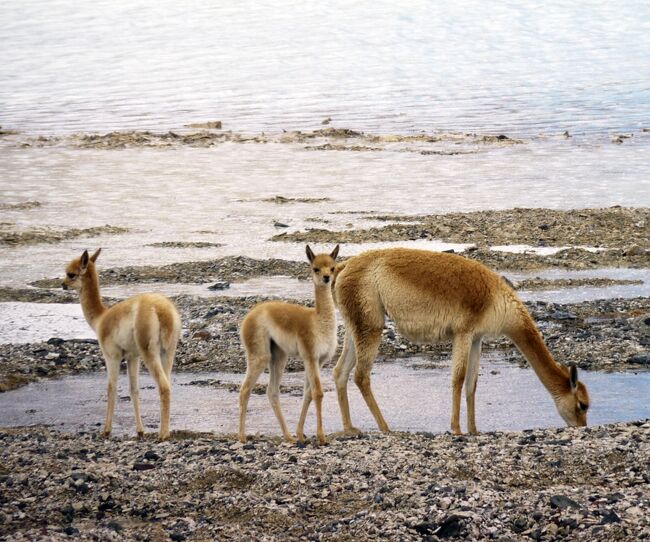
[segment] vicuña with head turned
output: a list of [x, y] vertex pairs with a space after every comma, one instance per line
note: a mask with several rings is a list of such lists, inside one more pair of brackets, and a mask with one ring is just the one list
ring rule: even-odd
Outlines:
[[345, 432], [357, 432], [351, 421], [346, 385], [350, 374], [356, 363], [355, 380], [381, 431], [387, 431], [388, 427], [371, 390], [370, 375], [373, 362], [377, 354], [386, 315], [393, 319], [400, 333], [413, 342], [452, 341], [452, 405], [451, 428], [454, 433], [460, 434], [460, 403], [463, 384], [465, 385], [468, 431], [476, 434], [475, 397], [482, 337], [505, 335], [511, 339], [529, 362], [542, 383], [550, 393], [562, 418], [569, 426], [585, 426], [589, 400], [587, 389], [579, 380], [575, 365], [568, 368], [557, 363], [547, 348], [532, 318], [514, 291], [503, 278], [482, 264], [457, 255], [410, 249], [396, 248], [366, 252], [345, 262], [336, 279], [335, 299], [347, 326], [343, 349], [334, 371], [334, 375]]
[[87, 321], [96, 334], [106, 363], [108, 379], [108, 402], [104, 436], [110, 436], [117, 392], [117, 380], [122, 359], [126, 359], [129, 378], [131, 398], [133, 405], [138, 436], [144, 435], [144, 426], [141, 418], [138, 381], [140, 357], [157, 384], [161, 402], [160, 413], [160, 439], [167, 439], [169, 435], [171, 388], [171, 371], [181, 330], [181, 321], [175, 305], [169, 299], [157, 294], [140, 294], [109, 307], [105, 306], [101, 299], [98, 275], [95, 263], [102, 249], [98, 249], [91, 257], [86, 250], [79, 258], [70, 261], [66, 269], [66, 276], [62, 284], [63, 289], [73, 288], [79, 292], [82, 309]]
[[335, 353], [337, 345], [337, 331], [336, 316], [331, 287], [334, 276], [339, 248], [338, 244], [331, 254], [314, 254], [308, 245], [306, 253], [311, 266], [311, 276], [315, 290], [315, 308], [309, 308], [299, 305], [274, 301], [258, 304], [248, 313], [241, 325], [241, 338], [246, 351], [247, 371], [240, 390], [240, 414], [239, 439], [244, 443], [246, 439], [245, 424], [247, 407], [252, 388], [265, 368], [269, 366], [270, 375], [267, 394], [284, 436], [289, 442], [295, 440], [289, 431], [282, 412], [279, 400], [280, 381], [289, 356], [298, 356], [304, 361], [305, 375], [303, 404], [296, 433], [299, 440], [304, 440], [304, 424], [311, 399], [315, 403], [317, 419], [317, 435], [321, 444], [326, 442], [322, 421], [322, 405], [323, 393], [320, 377], [320, 367], [331, 359]]

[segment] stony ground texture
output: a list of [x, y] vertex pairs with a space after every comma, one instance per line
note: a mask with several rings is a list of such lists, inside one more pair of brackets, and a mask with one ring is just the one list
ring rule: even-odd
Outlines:
[[462, 540], [641, 540], [650, 536], [650, 421], [582, 429], [543, 430], [463, 436], [416, 434], [371, 434], [353, 438], [334, 438], [323, 448], [310, 443], [300, 447], [265, 438], [242, 444], [231, 438], [177, 433], [168, 441], [118, 439], [104, 440], [93, 434], [61, 434], [38, 428], [0, 430], [0, 540], [78, 539], [87, 540]]
[[561, 210], [516, 208], [508, 210], [486, 211], [405, 217], [401, 216], [369, 216], [369, 219], [408, 222], [404, 224], [392, 224], [383, 227], [345, 232], [333, 232], [317, 229], [275, 236], [280, 239], [294, 241], [345, 242], [392, 241], [426, 238], [461, 243], [473, 243], [479, 246], [518, 244], [541, 246], [584, 245], [598, 247], [623, 247], [637, 243], [642, 248], [650, 249], [650, 208], [626, 208], [617, 206], [602, 209]]

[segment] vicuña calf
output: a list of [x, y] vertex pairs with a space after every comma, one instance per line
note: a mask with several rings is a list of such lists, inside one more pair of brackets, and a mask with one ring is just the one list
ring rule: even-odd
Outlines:
[[144, 427], [140, 413], [138, 378], [140, 356], [157, 383], [161, 404], [160, 439], [169, 438], [170, 401], [171, 397], [171, 371], [181, 328], [180, 318], [174, 304], [166, 298], [157, 294], [141, 294], [106, 308], [101, 299], [98, 276], [95, 263], [102, 249], [98, 249], [91, 257], [86, 250], [82, 256], [71, 261], [66, 269], [66, 276], [62, 284], [63, 289], [73, 288], [79, 292], [84, 316], [91, 327], [96, 333], [106, 363], [108, 378], [108, 402], [104, 435], [109, 436], [112, 430], [112, 421], [116, 402], [117, 382], [121, 360], [126, 358], [129, 378], [131, 399], [133, 404], [138, 436], [144, 435]]
[[281, 379], [289, 356], [299, 356], [304, 361], [305, 377], [303, 404], [296, 433], [299, 440], [304, 440], [304, 424], [311, 399], [315, 402], [317, 418], [317, 437], [322, 444], [326, 441], [322, 423], [322, 404], [323, 394], [320, 378], [320, 367], [334, 356], [337, 345], [337, 329], [335, 308], [332, 297], [331, 282], [334, 276], [339, 246], [337, 245], [331, 254], [314, 254], [308, 245], [305, 249], [311, 266], [311, 275], [315, 288], [315, 309], [282, 302], [266, 302], [255, 306], [247, 315], [241, 324], [241, 338], [246, 350], [247, 371], [240, 390], [240, 416], [239, 439], [244, 443], [246, 439], [245, 424], [247, 406], [251, 391], [266, 366], [270, 366], [270, 375], [267, 394], [285, 438], [290, 441], [295, 441], [288, 429], [279, 403], [279, 391]]
[[461, 391], [465, 383], [469, 433], [476, 433], [475, 410], [475, 397], [482, 337], [507, 335], [527, 359], [543, 384], [550, 393], [562, 418], [571, 426], [585, 426], [589, 400], [586, 387], [578, 380], [576, 366], [568, 368], [555, 362], [526, 308], [503, 278], [480, 263], [452, 254], [397, 248], [367, 252], [347, 260], [337, 277], [335, 287], [336, 303], [347, 325], [343, 349], [334, 371], [340, 409], [345, 431], [356, 432], [351, 422], [347, 392], [348, 377], [356, 363], [355, 380], [380, 429], [386, 432], [388, 428], [372, 392], [370, 382], [371, 367], [377, 354], [386, 315], [393, 319], [400, 333], [414, 342], [452, 340], [452, 405], [451, 428], [454, 433], [461, 433], [459, 420]]

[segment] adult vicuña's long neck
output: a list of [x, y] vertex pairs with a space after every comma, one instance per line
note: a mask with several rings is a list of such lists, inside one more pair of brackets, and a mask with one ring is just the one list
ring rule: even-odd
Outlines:
[[97, 320], [107, 309], [101, 299], [98, 276], [94, 266], [89, 265], [87, 270], [83, 277], [82, 288], [80, 294], [80, 298], [83, 312], [86, 319], [90, 326], [95, 330], [96, 326]]
[[532, 319], [527, 312], [521, 312], [521, 324], [507, 333], [531, 365], [540, 380], [554, 398], [558, 398], [570, 391], [570, 382], [568, 373], [557, 363], [548, 349]]
[[323, 320], [335, 320], [335, 308], [332, 295], [331, 284], [323, 284], [315, 287], [315, 309], [319, 318]]

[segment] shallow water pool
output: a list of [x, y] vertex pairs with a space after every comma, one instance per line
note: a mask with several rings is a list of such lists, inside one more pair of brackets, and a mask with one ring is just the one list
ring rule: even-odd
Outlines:
[[[38, 382], [13, 391], [0, 394], [0, 426], [45, 424], [64, 431], [97, 430], [104, 420], [106, 401], [106, 375], [99, 373]], [[448, 430], [450, 418], [450, 367], [432, 368], [421, 358], [411, 358], [408, 362], [376, 364], [372, 376], [373, 390], [392, 430], [442, 432]], [[498, 359], [486, 358], [482, 367], [477, 392], [477, 423], [480, 431], [505, 430], [564, 426], [550, 397], [531, 370], [511, 366]], [[238, 392], [226, 389], [227, 384], [240, 384], [243, 375], [226, 373], [204, 373], [200, 374], [175, 374], [173, 378], [172, 428], [176, 430], [211, 431], [218, 433], [235, 433], [238, 426]], [[646, 399], [650, 384], [650, 372], [628, 373], [581, 372], [581, 379], [589, 388], [592, 402], [588, 423], [592, 425], [650, 418], [650, 404]], [[280, 435], [279, 427], [266, 396], [253, 394], [250, 399], [247, 425], [249, 434]], [[303, 373], [285, 374], [283, 385], [288, 389], [280, 397], [287, 422], [293, 432], [300, 411]], [[135, 434], [135, 428], [126, 375], [121, 374], [114, 430], [116, 434]], [[140, 379], [143, 419], [148, 431], [157, 431], [159, 403], [152, 379], [144, 373]], [[325, 429], [329, 433], [341, 430], [342, 426], [330, 369], [323, 371]], [[353, 423], [362, 430], [376, 430], [376, 424], [355, 385], [351, 381], [349, 391]], [[315, 416], [312, 406], [306, 425], [308, 434], [315, 433]], [[463, 404], [462, 427], [466, 428]], [[266, 373], [259, 382], [267, 383]]]

